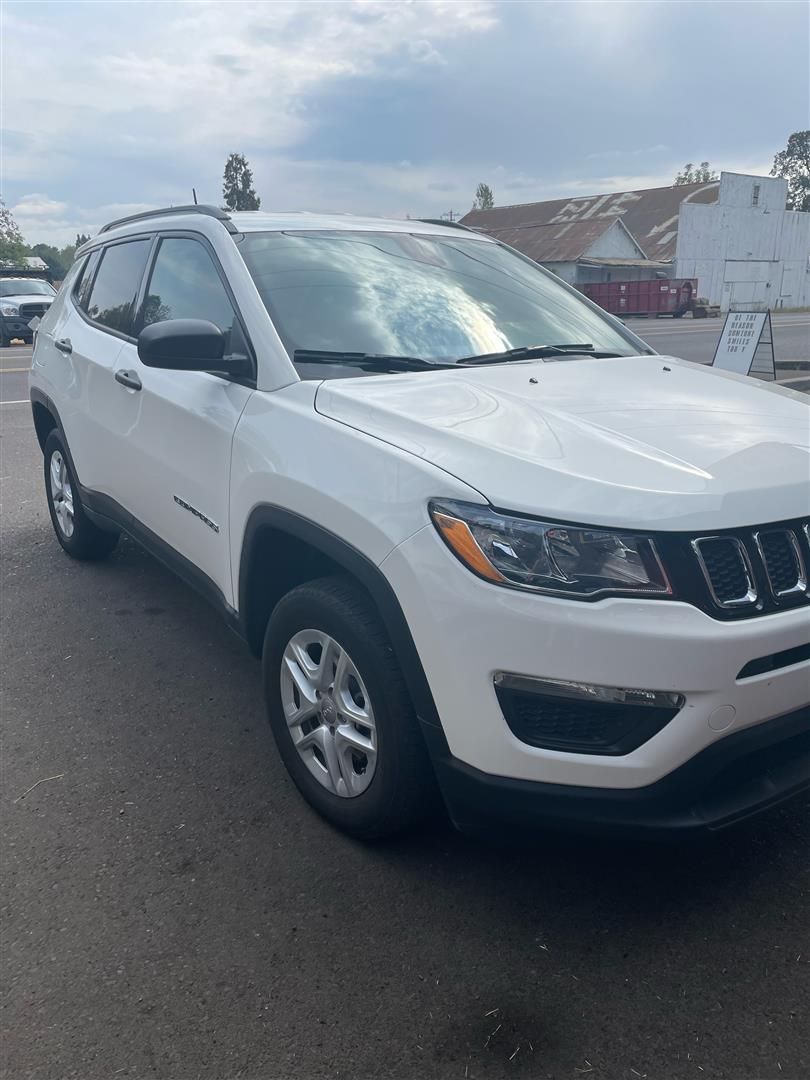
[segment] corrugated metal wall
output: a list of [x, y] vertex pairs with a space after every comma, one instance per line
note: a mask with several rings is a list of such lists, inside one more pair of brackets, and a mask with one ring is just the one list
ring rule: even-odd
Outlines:
[[719, 202], [713, 205], [686, 203], [681, 205], [674, 276], [698, 278], [699, 294], [720, 305], [721, 310], [808, 307], [810, 303], [810, 214], [785, 210], [786, 184], [782, 179], [722, 173]]

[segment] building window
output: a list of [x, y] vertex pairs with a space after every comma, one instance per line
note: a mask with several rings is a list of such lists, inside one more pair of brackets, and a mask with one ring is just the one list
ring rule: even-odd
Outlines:
[[760, 189], [761, 185], [756, 184], [753, 185], [752, 198], [752, 205], [755, 206], [759, 205]]

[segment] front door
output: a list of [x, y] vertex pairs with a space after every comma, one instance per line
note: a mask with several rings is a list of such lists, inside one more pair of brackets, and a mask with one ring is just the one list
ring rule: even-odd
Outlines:
[[[230, 568], [228, 514], [231, 449], [236, 425], [252, 392], [251, 388], [212, 373], [173, 371], [147, 367], [140, 362], [135, 343], [126, 343], [117, 360], [118, 372], [129, 375], [134, 386], [118, 383], [118, 417], [128, 450], [128, 474], [125, 481], [126, 507], [139, 523], [199, 569], [217, 586], [227, 603], [233, 604]], [[233, 304], [212, 254], [200, 240], [185, 236], [161, 237], [152, 263], [138, 326], [179, 318], [205, 319], [218, 325], [226, 335], [226, 353], [247, 351], [244, 334]]]

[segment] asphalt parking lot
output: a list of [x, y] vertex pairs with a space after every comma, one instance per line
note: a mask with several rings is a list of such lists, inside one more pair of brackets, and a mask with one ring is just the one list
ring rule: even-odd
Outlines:
[[[547, 839], [514, 848], [459, 837], [440, 820], [419, 835], [385, 845], [363, 846], [336, 834], [303, 805], [279, 762], [263, 717], [258, 665], [203, 601], [127, 540], [106, 564], [80, 565], [66, 559], [52, 536], [44, 499], [40, 457], [26, 404], [0, 408], [2, 507], [2, 935], [3, 1029], [0, 1074], [3, 1078], [227, 1080], [591, 1078], [595, 1080], [798, 1080], [810, 1075], [810, 799], [803, 798], [721, 836], [675, 845]], [[1, 385], [7, 403], [25, 398], [25, 375], [11, 371]], [[5, 366], [24, 366], [5, 349]]]

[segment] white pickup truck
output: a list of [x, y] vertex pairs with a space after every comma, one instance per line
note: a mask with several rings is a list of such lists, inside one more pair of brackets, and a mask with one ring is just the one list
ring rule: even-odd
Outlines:
[[30, 396], [56, 538], [70, 556], [87, 560], [109, 556], [124, 531], [207, 595], [262, 659], [267, 709], [280, 754], [302, 795], [333, 824], [359, 837], [377, 837], [405, 828], [444, 804], [458, 827], [496, 831], [552, 827], [689, 829], [721, 827], [809, 787], [810, 781], [810, 414], [805, 398], [786, 389], [659, 355], [554, 275], [484, 235], [445, 224], [297, 214], [233, 213], [196, 205], [140, 214], [108, 225], [84, 247], [36, 333]]
[[15, 275], [13, 271], [0, 271], [0, 347], [7, 348], [15, 339], [29, 344], [33, 339], [32, 320], [40, 318], [48, 310], [56, 295], [56, 291], [48, 281], [30, 276], [21, 277]]

